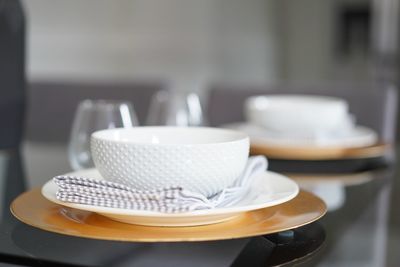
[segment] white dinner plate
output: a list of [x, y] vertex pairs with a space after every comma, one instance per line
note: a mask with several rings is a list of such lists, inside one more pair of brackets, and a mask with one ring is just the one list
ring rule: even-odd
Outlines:
[[[243, 199], [231, 207], [200, 210], [189, 212], [172, 214], [157, 212], [139, 210], [135, 210], [101, 207], [89, 205], [70, 203], [59, 201], [56, 197], [57, 185], [51, 180], [46, 183], [42, 188], [42, 193], [45, 198], [57, 204], [77, 209], [94, 212], [102, 215], [114, 220], [126, 223], [133, 224], [153, 226], [187, 226], [204, 225], [222, 222], [233, 218], [245, 212], [277, 205], [288, 201], [294, 198], [299, 192], [299, 187], [294, 181], [287, 177], [273, 172], [266, 171], [257, 175], [254, 179], [249, 192]], [[96, 169], [88, 169], [67, 174], [65, 175], [78, 176], [97, 179], [103, 179]]]
[[352, 129], [342, 133], [337, 133], [334, 135], [326, 136], [318, 138], [308, 138], [291, 136], [269, 131], [268, 129], [253, 125], [246, 122], [240, 122], [238, 123], [234, 123], [223, 125], [224, 128], [239, 130], [249, 135], [251, 140], [252, 144], [266, 145], [272, 147], [296, 147], [319, 148], [332, 148], [330, 147], [351, 148], [364, 147], [376, 144], [377, 140], [377, 135], [375, 131], [369, 128], [362, 126], [356, 126]]

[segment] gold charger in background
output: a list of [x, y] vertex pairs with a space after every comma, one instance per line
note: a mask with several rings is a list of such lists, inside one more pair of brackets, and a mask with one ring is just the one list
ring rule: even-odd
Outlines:
[[300, 191], [299, 195], [290, 201], [277, 206], [247, 212], [229, 221], [211, 225], [187, 227], [157, 227], [133, 225], [117, 222], [95, 213], [68, 208], [55, 204], [45, 199], [41, 194], [40, 189], [34, 189], [24, 193], [15, 199], [11, 205], [11, 211], [16, 218], [29, 225], [45, 230], [62, 234], [96, 239], [139, 242], [168, 242], [222, 240], [255, 236], [274, 233], [299, 227], [317, 220], [325, 214], [327, 209], [325, 204], [322, 200], [311, 193]]
[[380, 157], [384, 155], [390, 146], [388, 144], [378, 143], [370, 146], [350, 148], [338, 147], [304, 147], [282, 146], [273, 146], [261, 143], [256, 143], [252, 142], [250, 150], [252, 155], [264, 155], [272, 159], [299, 160], [327, 160], [350, 159], [356, 159]]

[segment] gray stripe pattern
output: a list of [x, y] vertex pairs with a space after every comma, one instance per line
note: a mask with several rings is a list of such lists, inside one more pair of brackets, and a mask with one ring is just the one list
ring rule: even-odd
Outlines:
[[56, 193], [56, 198], [61, 201], [65, 202], [103, 207], [151, 211], [167, 213], [174, 213], [187, 212], [196, 210], [209, 209], [221, 207], [228, 207], [240, 201], [247, 193], [256, 174], [265, 171], [267, 167], [267, 161], [265, 157], [261, 156], [250, 157], [241, 176], [237, 179], [233, 185], [223, 190], [210, 198], [207, 198], [201, 194], [189, 191], [179, 186], [174, 186], [146, 191], [139, 190], [117, 183], [101, 180], [71, 176], [58, 176], [53, 178], [54, 182], [58, 185], [58, 189]]

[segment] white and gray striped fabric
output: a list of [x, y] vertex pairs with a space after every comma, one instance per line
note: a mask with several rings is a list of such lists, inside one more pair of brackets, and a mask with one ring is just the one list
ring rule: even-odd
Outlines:
[[177, 213], [197, 210], [218, 208], [219, 207], [228, 207], [240, 201], [247, 193], [256, 174], [265, 171], [268, 165], [265, 157], [261, 156], [250, 157], [241, 176], [236, 179], [233, 185], [223, 190], [210, 198], [207, 198], [201, 194], [189, 191], [179, 186], [174, 186], [147, 191], [142, 191], [119, 184], [102, 180], [70, 176], [58, 176], [53, 178], [54, 182], [58, 185], [58, 189], [56, 193], [56, 198], [61, 201], [66, 202], [96, 206], [114, 208], [151, 211], [167, 213]]

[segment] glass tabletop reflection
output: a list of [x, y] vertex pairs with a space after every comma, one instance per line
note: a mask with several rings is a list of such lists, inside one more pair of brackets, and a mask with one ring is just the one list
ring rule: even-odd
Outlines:
[[371, 171], [364, 171], [354, 175], [302, 175], [295, 178], [302, 187], [322, 197], [328, 206], [328, 212], [320, 221], [293, 230], [271, 235], [223, 241], [178, 243], [135, 243], [95, 240], [61, 235], [44, 231], [24, 224], [13, 217], [10, 212], [9, 205], [19, 194], [34, 187], [40, 186], [52, 177], [70, 171], [66, 146], [51, 144], [38, 144], [26, 143], [22, 148], [0, 151], [0, 262], [25, 266], [37, 265], [52, 266], [56, 265], [73, 266], [256, 266], [395, 266], [400, 260], [397, 249], [400, 244], [400, 211], [394, 203], [399, 203], [400, 186], [397, 169], [392, 167], [381, 168]]

